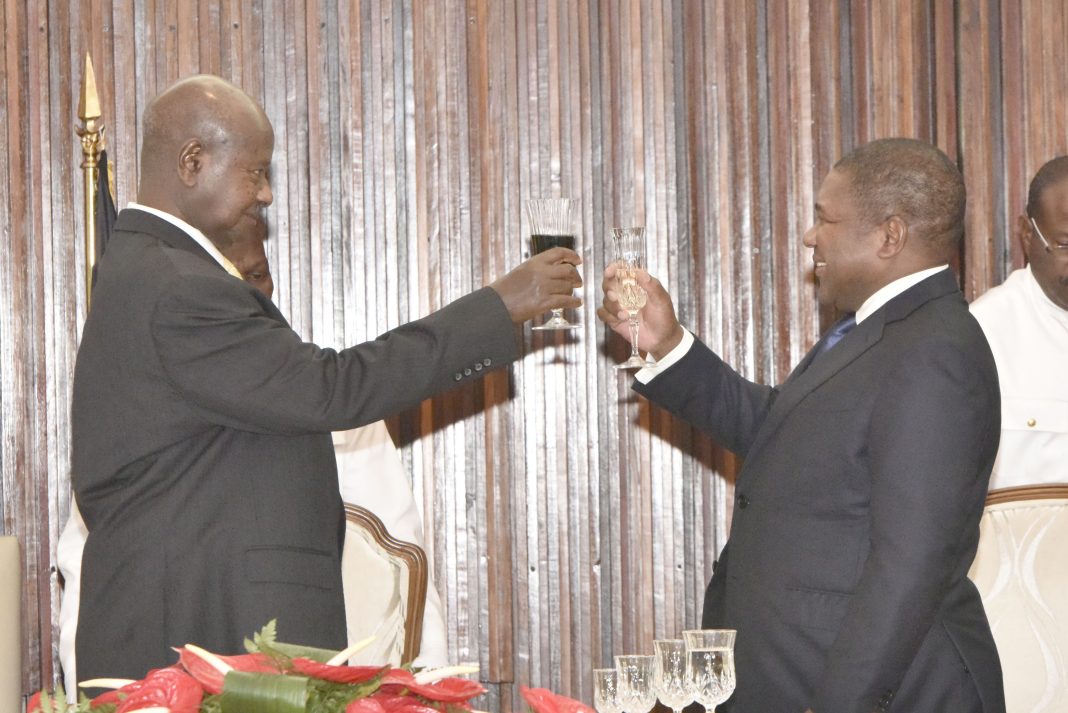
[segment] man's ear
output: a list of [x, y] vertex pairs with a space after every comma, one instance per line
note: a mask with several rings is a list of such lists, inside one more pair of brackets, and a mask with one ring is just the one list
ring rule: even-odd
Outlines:
[[180, 180], [187, 186], [192, 186], [196, 184], [198, 175], [203, 167], [204, 152], [202, 143], [197, 139], [192, 139], [183, 145], [178, 155], [177, 169]]
[[908, 238], [908, 225], [900, 216], [892, 215], [882, 225], [881, 242], [877, 251], [878, 257], [886, 259], [893, 258], [903, 250]]
[[1030, 263], [1030, 251], [1033, 234], [1033, 229], [1029, 218], [1025, 215], [1020, 215], [1017, 222], [1018, 228], [1018, 233], [1017, 237], [1020, 243], [1025, 259], [1025, 263]]

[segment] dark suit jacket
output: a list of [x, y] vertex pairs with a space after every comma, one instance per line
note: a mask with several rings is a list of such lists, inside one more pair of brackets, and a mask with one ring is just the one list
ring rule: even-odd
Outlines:
[[908, 713], [1004, 712], [1001, 667], [978, 592], [966, 575], [977, 547], [979, 521], [999, 438], [1000, 404], [995, 364], [985, 338], [969, 312], [950, 270], [933, 275], [888, 302], [819, 358], [810, 353], [780, 388], [770, 388], [745, 380], [698, 342], [681, 361], [637, 391], [706, 431], [745, 460], [737, 481], [731, 532], [706, 595], [704, 627], [736, 629], [737, 689], [729, 710], [738, 713], [856, 713], [886, 710]]
[[513, 361], [518, 354], [514, 327], [500, 297], [486, 287], [427, 317], [389, 332], [372, 342], [338, 352], [302, 342], [270, 300], [241, 280], [229, 275], [183, 231], [143, 211], [125, 210], [119, 216], [115, 233], [102, 260], [76, 363], [72, 411], [72, 475], [76, 498], [89, 530], [83, 561], [80, 616], [76, 646], [79, 677], [136, 677], [176, 659], [169, 647], [192, 642], [221, 653], [241, 653], [243, 639], [276, 617], [280, 640], [343, 649], [346, 635], [340, 566], [341, 506], [330, 433], [381, 419], [462, 381]]

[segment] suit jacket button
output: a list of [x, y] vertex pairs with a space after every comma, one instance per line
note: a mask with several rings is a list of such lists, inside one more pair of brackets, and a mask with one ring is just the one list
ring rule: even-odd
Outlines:
[[472, 373], [472, 369], [468, 367], [464, 369], [464, 376], [470, 376]]
[[747, 508], [749, 504], [749, 500], [746, 495], [743, 494], [738, 497], [738, 504], [741, 509]]
[[492, 360], [489, 358], [485, 358], [482, 362], [484, 366], [489, 366], [492, 364]]
[[454, 380], [459, 381], [464, 377], [461, 373], [457, 372], [454, 376]]
[[476, 363], [474, 366], [475, 371], [480, 371], [483, 369], [483, 365], [480, 363]]

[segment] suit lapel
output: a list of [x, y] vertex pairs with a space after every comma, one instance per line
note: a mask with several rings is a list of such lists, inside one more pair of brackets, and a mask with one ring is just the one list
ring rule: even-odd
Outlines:
[[959, 290], [953, 271], [948, 269], [925, 279], [889, 301], [841, 339], [833, 348], [816, 358], [817, 345], [810, 350], [779, 389], [779, 394], [749, 451], [752, 455], [759, 453], [787, 417], [799, 403], [873, 347], [882, 339], [886, 325], [904, 319], [927, 302]]
[[225, 273], [227, 271], [199, 244], [192, 237], [176, 226], [150, 213], [132, 208], [128, 208], [121, 211], [116, 220], [115, 229], [116, 233], [121, 232], [143, 233], [158, 238], [172, 248], [182, 250], [198, 256]]
[[[178, 227], [150, 213], [132, 208], [127, 208], [119, 213], [115, 227], [116, 234], [121, 232], [140, 233], [149, 235], [159, 239], [170, 247], [196, 255], [204, 260], [211, 266], [227, 274], [226, 270], [199, 244], [190, 236]], [[268, 316], [289, 328], [289, 323], [274, 303], [249, 285]]]

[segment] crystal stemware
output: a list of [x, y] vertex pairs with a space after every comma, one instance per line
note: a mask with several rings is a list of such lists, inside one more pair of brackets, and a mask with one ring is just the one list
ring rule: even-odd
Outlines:
[[615, 657], [619, 702], [624, 713], [646, 713], [655, 705], [656, 697], [654, 685], [656, 657], [651, 655], [626, 655]]
[[646, 248], [644, 227], [632, 227], [630, 228], [613, 228], [611, 232], [612, 250], [616, 272], [616, 293], [619, 304], [627, 312], [631, 346], [631, 354], [625, 362], [616, 365], [616, 369], [644, 368], [650, 365], [639, 354], [638, 348], [639, 322], [639, 312], [645, 306], [647, 298], [646, 291], [637, 282], [638, 271], [646, 268]]
[[[565, 247], [574, 251], [576, 244], [576, 237], [580, 203], [578, 199], [531, 199], [526, 202], [526, 206], [531, 230], [531, 248], [534, 255], [556, 247]], [[552, 309], [552, 317], [541, 325], [533, 327], [534, 330], [556, 330], [575, 329], [578, 325], [568, 322], [563, 316], [563, 308]]]
[[733, 693], [736, 686], [736, 676], [734, 664], [734, 643], [736, 635], [736, 630], [696, 630], [683, 632], [687, 650], [689, 675], [694, 699], [709, 711], [714, 711], [716, 706], [728, 700]]
[[689, 678], [687, 674], [687, 653], [684, 640], [679, 639], [654, 640], [654, 647], [656, 658], [655, 689], [657, 697], [663, 704], [678, 713], [694, 700]]

